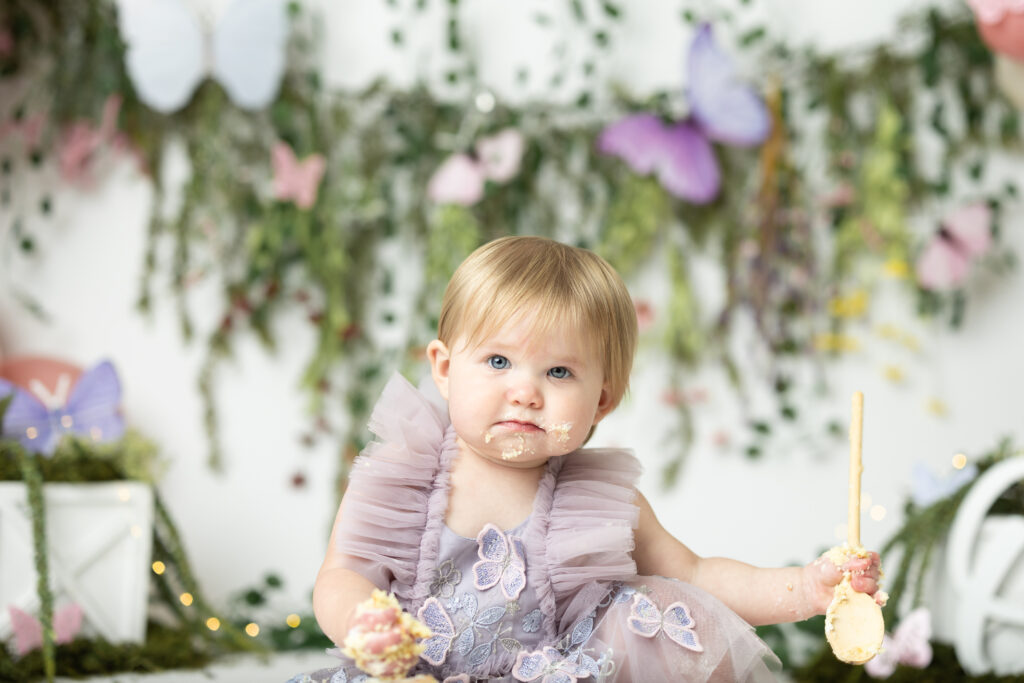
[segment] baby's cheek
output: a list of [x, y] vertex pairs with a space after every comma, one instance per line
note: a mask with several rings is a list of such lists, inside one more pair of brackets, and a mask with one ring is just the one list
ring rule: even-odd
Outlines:
[[568, 453], [576, 449], [580, 440], [572, 422], [566, 421], [559, 421], [548, 424], [545, 428], [550, 450], [555, 453], [564, 454]]

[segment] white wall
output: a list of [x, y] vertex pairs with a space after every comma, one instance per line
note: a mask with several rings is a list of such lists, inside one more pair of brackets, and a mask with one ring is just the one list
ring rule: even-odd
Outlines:
[[[304, 611], [333, 513], [335, 448], [324, 440], [308, 451], [298, 443], [307, 425], [297, 381], [312, 340], [300, 314], [278, 324], [281, 352], [268, 356], [252, 338], [240, 341], [235, 360], [223, 366], [216, 388], [228, 471], [221, 476], [209, 472], [196, 380], [203, 350], [183, 344], [167, 286], [158, 287], [155, 314], [147, 318], [133, 311], [152, 189], [126, 165], [119, 165], [91, 191], [60, 190], [53, 218], [32, 224], [40, 254], [32, 260], [17, 256], [0, 264], [53, 314], [51, 324], [40, 324], [14, 301], [0, 272], [0, 346], [5, 354], [49, 354], [86, 366], [104, 357], [112, 358], [123, 378], [125, 410], [130, 423], [157, 441], [171, 465], [159, 487], [180, 527], [202, 586], [218, 602], [273, 570], [285, 577], [287, 596], [279, 611]], [[1006, 434], [1024, 442], [1018, 387], [1024, 386], [1022, 357], [1024, 276], [1018, 272], [988, 287], [983, 296], [973, 296], [966, 330], [955, 334], [940, 324], [913, 320], [911, 302], [896, 291], [884, 294], [872, 322], [891, 322], [915, 333], [922, 342], [921, 354], [907, 354], [879, 339], [830, 372], [832, 391], [822, 400], [803, 384], [801, 404], [812, 413], [806, 424], [817, 428], [826, 417], [847, 418], [850, 393], [857, 388], [866, 394], [863, 490], [888, 511], [880, 523], [865, 516], [861, 535], [866, 545], [879, 546], [898, 525], [915, 461], [946, 471], [953, 453], [979, 454]], [[717, 369], [703, 370], [692, 384], [708, 389], [709, 400], [694, 407], [700, 431], [679, 486], [665, 493], [657, 484], [657, 468], [666, 456], [665, 436], [674, 426], [669, 408], [659, 402], [666, 362], [646, 350], [638, 360], [631, 399], [600, 428], [594, 444], [632, 445], [649, 467], [643, 487], [665, 525], [699, 553], [730, 555], [759, 565], [809, 561], [819, 549], [837, 542], [836, 527], [845, 521], [847, 445], [841, 440], [823, 449], [788, 433], [761, 462], [751, 462], [735, 449], [723, 452], [711, 443], [715, 431], [726, 430], [736, 446], [744, 443], [744, 418]], [[330, 46], [325, 67], [331, 84], [353, 87], [382, 72], [408, 84], [421, 58], [397, 55], [383, 44], [394, 17], [381, 9], [385, 3], [324, 3]], [[805, 0], [763, 0], [757, 7], [776, 32], [829, 47], [849, 47], [896, 34], [894, 17], [923, 3], [882, 1], [845, 3]], [[630, 17], [616, 57], [603, 68], [638, 89], [676, 87], [686, 37], [676, 2], [629, 3]], [[525, 3], [518, 14], [511, 3], [477, 0], [466, 10], [496, 84], [512, 72], [520, 57], [544, 53], [525, 16], [541, 3]], [[198, 291], [190, 305], [200, 323], [215, 315], [214, 292]], [[1014, 215], [1005, 226], [1006, 242], [1024, 254], [1020, 215]], [[657, 306], [664, 284], [643, 277], [633, 286]], [[413, 19], [418, 45], [440, 35], [425, 20]], [[940, 420], [924, 408], [933, 395], [949, 404], [949, 416]], [[883, 378], [885, 364], [900, 364], [908, 378], [899, 386]], [[296, 490], [289, 483], [295, 471], [306, 473], [308, 487]], [[1021, 170], [1021, 160], [1004, 166], [1007, 173]], [[33, 179], [27, 193], [41, 186]]]

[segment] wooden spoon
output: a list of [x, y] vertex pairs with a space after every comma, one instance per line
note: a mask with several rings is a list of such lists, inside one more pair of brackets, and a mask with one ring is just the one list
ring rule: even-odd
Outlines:
[[[850, 664], [862, 664], [874, 657], [880, 649], [884, 634], [884, 624], [881, 609], [872, 596], [852, 590], [850, 573], [846, 572], [840, 583], [836, 585], [832, 602], [826, 613], [826, 637], [837, 659]], [[852, 552], [860, 548], [860, 483], [862, 470], [861, 455], [863, 411], [863, 393], [855, 392], [852, 399], [852, 417], [850, 429], [850, 457], [848, 511], [848, 530], [847, 545]]]

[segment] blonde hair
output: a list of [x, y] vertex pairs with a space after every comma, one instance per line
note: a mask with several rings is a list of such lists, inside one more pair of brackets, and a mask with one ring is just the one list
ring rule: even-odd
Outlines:
[[455, 271], [444, 294], [438, 328], [438, 338], [450, 348], [461, 337], [471, 348], [515, 318], [529, 314], [533, 335], [542, 336], [556, 323], [569, 323], [595, 344], [614, 405], [618, 404], [627, 390], [637, 339], [637, 318], [630, 294], [621, 278], [607, 262], [593, 252], [541, 237], [513, 236], [496, 239], [478, 248]]

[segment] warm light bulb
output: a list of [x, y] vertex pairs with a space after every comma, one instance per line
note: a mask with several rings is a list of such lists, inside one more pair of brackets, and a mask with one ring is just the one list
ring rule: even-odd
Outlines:
[[881, 521], [885, 517], [886, 513], [886, 509], [881, 505], [873, 505], [870, 510], [870, 515], [873, 520], [877, 521]]
[[193, 597], [192, 594], [185, 592], [187, 593], [182, 593], [179, 597], [179, 599], [183, 605], [188, 606], [192, 605], [193, 601]]
[[289, 627], [294, 628], [298, 627], [301, 622], [299, 615], [293, 613], [288, 615], [286, 619], [286, 623]]
[[26, 430], [26, 435], [28, 439], [33, 440], [38, 437], [38, 430], [34, 427], [28, 427]]
[[68, 415], [63, 415], [60, 419], [61, 425], [66, 429], [70, 429], [73, 425], [73, 420], [72, 416]]
[[255, 637], [259, 634], [260, 630], [259, 626], [255, 623], [251, 622], [245, 626], [245, 633], [251, 637]]
[[220, 621], [215, 617], [211, 617], [206, 620], [206, 625], [209, 630], [214, 631], [218, 630], [220, 627]]
[[102, 430], [97, 427], [92, 427], [90, 430], [90, 437], [95, 441], [100, 441], [102, 437]]
[[129, 488], [125, 486], [118, 487], [118, 497], [121, 502], [128, 502], [131, 498], [131, 492]]
[[496, 102], [495, 98], [490, 92], [482, 92], [475, 97], [475, 104], [478, 110], [483, 113], [489, 113], [494, 109]]
[[953, 467], [958, 470], [962, 469], [966, 466], [967, 462], [967, 456], [962, 453], [958, 453], [953, 456], [952, 463]]
[[161, 561], [156, 561], [152, 563], [152, 569], [155, 574], [160, 575], [164, 573], [166, 569], [166, 565]]
[[129, 530], [132, 537], [136, 538], [140, 538], [142, 534], [142, 528], [138, 525], [132, 525]]

